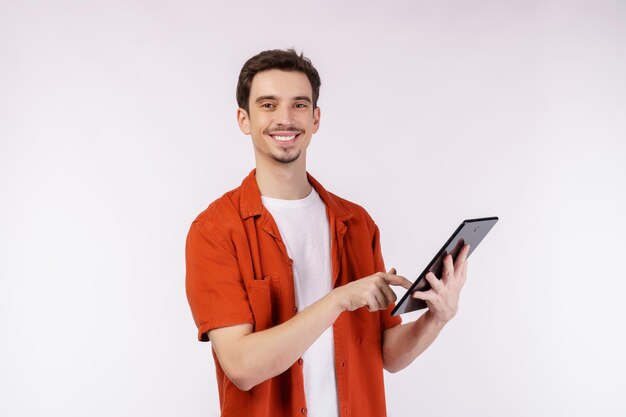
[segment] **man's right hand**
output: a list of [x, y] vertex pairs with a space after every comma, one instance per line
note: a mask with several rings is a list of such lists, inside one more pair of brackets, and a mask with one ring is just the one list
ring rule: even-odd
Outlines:
[[408, 290], [411, 287], [412, 283], [404, 277], [396, 275], [396, 271], [393, 267], [388, 273], [379, 272], [367, 277], [362, 278], [332, 290], [331, 295], [339, 305], [342, 311], [353, 311], [362, 307], [367, 307], [369, 311], [373, 311], [384, 310], [392, 303], [396, 301], [397, 297], [389, 285], [401, 286]]
[[408, 289], [412, 283], [399, 275], [393, 269], [387, 273], [378, 273], [355, 281], [333, 290], [326, 296], [301, 311], [289, 320], [266, 330], [254, 332], [252, 324], [242, 324], [209, 330], [209, 337], [212, 342], [215, 353], [227, 377], [240, 389], [246, 391], [266, 380], [282, 373], [295, 363], [324, 331], [333, 324], [342, 311], [352, 311], [365, 306], [371, 311], [383, 310], [396, 300], [395, 293], [391, 290], [390, 285], [399, 285]]

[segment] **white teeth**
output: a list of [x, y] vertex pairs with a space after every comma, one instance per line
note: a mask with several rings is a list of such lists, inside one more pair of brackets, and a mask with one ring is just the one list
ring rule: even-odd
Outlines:
[[273, 136], [274, 139], [278, 141], [289, 141], [294, 139], [296, 135], [291, 135], [293, 136]]

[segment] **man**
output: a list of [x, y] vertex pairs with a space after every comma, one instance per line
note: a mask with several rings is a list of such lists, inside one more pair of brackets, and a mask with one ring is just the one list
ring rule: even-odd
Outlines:
[[377, 227], [364, 209], [325, 190], [306, 170], [306, 152], [313, 134], [319, 129], [320, 111], [317, 103], [321, 81], [316, 70], [308, 59], [292, 50], [273, 50], [260, 53], [246, 62], [241, 71], [237, 88], [237, 119], [242, 132], [252, 138], [256, 167], [240, 186], [213, 202], [192, 224], [187, 241], [187, 295], [201, 341], [211, 341], [216, 367], [222, 416], [271, 417], [306, 415], [321, 417], [337, 416], [380, 417], [386, 414], [382, 371], [396, 372], [406, 367], [431, 344], [443, 327], [456, 314], [459, 294], [465, 280], [467, 245], [454, 263], [448, 255], [441, 282], [432, 273], [426, 277], [433, 289], [414, 293], [415, 297], [425, 300], [429, 308], [417, 321], [402, 325], [400, 318], [389, 315], [396, 297], [390, 285], [409, 287], [411, 283], [391, 270], [385, 274]]

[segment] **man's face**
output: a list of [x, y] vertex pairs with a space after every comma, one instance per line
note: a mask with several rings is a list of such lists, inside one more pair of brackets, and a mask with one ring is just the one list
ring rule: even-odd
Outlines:
[[305, 158], [301, 158], [301, 154], [305, 154], [313, 133], [318, 132], [320, 116], [319, 108], [313, 108], [312, 99], [312, 87], [306, 75], [301, 72], [272, 69], [258, 73], [254, 77], [251, 84], [249, 104], [249, 113], [242, 109], [238, 109], [238, 120], [240, 128], [244, 134], [248, 134], [252, 137], [257, 163], [261, 160], [277, 163], [288, 164], [300, 160], [304, 162]]

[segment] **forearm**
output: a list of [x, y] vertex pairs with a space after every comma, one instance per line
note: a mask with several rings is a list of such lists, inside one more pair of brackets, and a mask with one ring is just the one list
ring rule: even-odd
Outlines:
[[383, 347], [383, 358], [384, 368], [388, 371], [393, 373], [403, 369], [413, 362], [413, 360], [428, 348], [437, 337], [444, 326], [445, 322], [438, 320], [429, 310], [417, 320], [407, 324], [396, 326], [385, 331]]
[[295, 363], [304, 353], [320, 336], [325, 330], [333, 324], [342, 311], [332, 292], [326, 296], [304, 309], [291, 319], [279, 325], [263, 331], [252, 333], [242, 338], [237, 348], [242, 372], [241, 384], [244, 389], [248, 389], [264, 381], [282, 373]]

